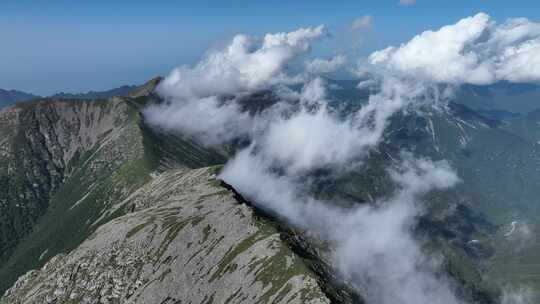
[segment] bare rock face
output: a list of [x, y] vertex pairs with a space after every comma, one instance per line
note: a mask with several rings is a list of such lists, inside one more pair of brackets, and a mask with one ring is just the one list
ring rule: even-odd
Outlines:
[[320, 287], [317, 277], [280, 237], [280, 233], [272, 223], [255, 215], [252, 208], [236, 201], [232, 192], [220, 186], [214, 175], [215, 168], [183, 169], [171, 170], [160, 174], [121, 203], [132, 207], [133, 212], [115, 219], [99, 228], [81, 245], [69, 254], [56, 256], [39, 270], [29, 272], [18, 280], [13, 287], [6, 292], [0, 303], [4, 304], [35, 303], [214, 303], [331, 303]]

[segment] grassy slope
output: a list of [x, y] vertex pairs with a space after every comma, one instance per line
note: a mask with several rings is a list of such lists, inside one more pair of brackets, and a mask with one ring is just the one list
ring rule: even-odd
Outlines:
[[[135, 103], [129, 103], [126, 121], [122, 129], [122, 134], [120, 139], [127, 149], [140, 151], [130, 158], [113, 160], [106, 158], [106, 151], [109, 147], [99, 149], [101, 142], [92, 149], [75, 158], [66, 166], [75, 170], [52, 196], [48, 204], [50, 206], [34, 228], [32, 233], [19, 245], [7, 263], [0, 268], [0, 293], [13, 284], [14, 280], [26, 271], [42, 266], [48, 259], [61, 252], [68, 252], [76, 247], [83, 241], [98, 227], [114, 218], [125, 214], [126, 210], [118, 204], [132, 192], [150, 180], [150, 173], [159, 168], [165, 158], [168, 164], [174, 164], [193, 168], [222, 163], [224, 158], [216, 153], [209, 152], [180, 138], [159, 134], [151, 131], [142, 124], [138, 108]], [[113, 141], [112, 145], [120, 144]]]

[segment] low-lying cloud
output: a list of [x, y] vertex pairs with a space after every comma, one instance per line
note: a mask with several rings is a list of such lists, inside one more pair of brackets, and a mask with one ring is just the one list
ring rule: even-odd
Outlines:
[[[248, 139], [248, 146], [238, 151], [226, 165], [220, 177], [261, 208], [271, 212], [294, 225], [310, 231], [333, 244], [332, 255], [336, 270], [371, 303], [382, 304], [398, 303], [425, 304], [429, 303], [454, 304], [461, 303], [448, 279], [438, 271], [438, 264], [425, 255], [411, 232], [422, 209], [422, 197], [432, 190], [452, 187], [459, 179], [447, 162], [418, 158], [404, 150], [387, 171], [396, 187], [395, 193], [368, 205], [344, 208], [330, 201], [321, 201], [310, 195], [309, 184], [314, 172], [322, 168], [336, 176], [349, 170], [361, 170], [367, 156], [380, 145], [391, 117], [396, 113], [421, 107], [445, 105], [449, 91], [441, 91], [440, 83], [490, 83], [499, 79], [511, 80], [535, 78], [538, 70], [511, 64], [527, 59], [538, 38], [536, 25], [524, 19], [514, 19], [498, 27], [484, 14], [479, 14], [433, 32], [426, 32], [398, 48], [391, 47], [373, 54], [360, 66], [370, 73], [369, 87], [377, 88], [361, 106], [344, 113], [328, 100], [325, 81], [315, 75], [332, 71], [344, 65], [344, 58], [337, 56], [328, 60], [318, 59], [305, 63], [306, 73], [291, 75], [285, 67], [309, 51], [312, 43], [324, 36], [324, 27], [306, 28], [288, 33], [268, 34], [262, 39], [238, 34], [224, 50], [211, 53], [193, 67], [185, 66], [174, 69], [157, 90], [166, 102], [148, 107], [144, 112], [146, 120], [156, 127], [179, 132], [207, 146], [225, 145], [238, 137]], [[268, 107], [256, 113], [243, 110], [237, 101], [259, 91], [272, 89], [278, 96]], [[303, 84], [301, 90], [291, 90], [290, 83]]]
[[[433, 189], [451, 187], [458, 179], [446, 163], [414, 158], [411, 154], [403, 154], [401, 163], [388, 170], [399, 190], [387, 201], [379, 201], [374, 205], [345, 209], [328, 202], [319, 201], [308, 194], [306, 181], [315, 170], [324, 168], [339, 173], [361, 165], [368, 153], [378, 146], [391, 115], [410, 106], [437, 102], [436, 88], [415, 80], [396, 77], [382, 77], [379, 82], [380, 91], [371, 97], [360, 109], [345, 114], [330, 106], [327, 98], [325, 81], [316, 77], [307, 82], [299, 92], [293, 92], [282, 86], [280, 91], [282, 100], [257, 114], [242, 111], [236, 102], [236, 98], [264, 89], [286, 84], [288, 79], [299, 78], [285, 73], [283, 68], [286, 63], [309, 50], [309, 43], [324, 34], [321, 26], [288, 33], [266, 35], [262, 43], [255, 47], [246, 47], [252, 38], [240, 35], [224, 50], [209, 55], [194, 67], [182, 67], [174, 70], [157, 90], [166, 99], [164, 104], [151, 106], [144, 111], [146, 119], [153, 125], [170, 130], [177, 130], [207, 145], [219, 145], [238, 137], [250, 138], [251, 144], [237, 153], [226, 165], [220, 177], [251, 199], [261, 208], [273, 212], [292, 224], [310, 231], [335, 244], [334, 261], [339, 272], [346, 278], [368, 299], [376, 303], [433, 303], [433, 299], [442, 299], [439, 303], [450, 304], [457, 303], [449, 285], [434, 274], [434, 269], [423, 264], [426, 259], [410, 231], [420, 208], [418, 202], [422, 195]], [[259, 64], [267, 60], [272, 62]]]
[[166, 104], [153, 105], [145, 109], [144, 114], [149, 124], [170, 131], [179, 130], [185, 135], [195, 138], [206, 145], [215, 145], [225, 143], [239, 136], [247, 136], [253, 127], [252, 116], [241, 112], [234, 100], [224, 100], [223, 96], [238, 95], [268, 88], [276, 84], [296, 82], [294, 78], [283, 73], [284, 66], [290, 61], [300, 55], [309, 51], [311, 43], [324, 35], [324, 25], [312, 28], [303, 28], [287, 33], [266, 34], [263, 39], [237, 34], [226, 48], [210, 53], [194, 66], [181, 66], [173, 70], [160, 84], [157, 91], [167, 102]]
[[[254, 202], [258, 207], [272, 212], [296, 226], [307, 230], [331, 242], [334, 249], [333, 254], [335, 266], [342, 276], [354, 286], [369, 303], [413, 303], [417, 304], [438, 303], [451, 304], [460, 303], [454, 294], [450, 283], [436, 274], [436, 266], [422, 252], [420, 244], [413, 237], [411, 231], [414, 226], [416, 218], [422, 211], [420, 202], [423, 195], [434, 189], [445, 189], [454, 185], [459, 179], [447, 163], [443, 161], [435, 162], [425, 159], [418, 159], [409, 153], [402, 153], [400, 162], [388, 170], [398, 190], [388, 200], [380, 200], [371, 205], [362, 205], [351, 208], [342, 208], [328, 201], [320, 201], [306, 194], [306, 181], [311, 171], [323, 168], [343, 172], [350, 166], [360, 163], [369, 150], [377, 146], [388, 117], [407, 104], [403, 94], [387, 94], [385, 98], [376, 99], [353, 115], [339, 120], [331, 114], [324, 99], [310, 99], [296, 114], [270, 122], [247, 149], [241, 151], [227, 163], [220, 177]], [[303, 90], [324, 84], [316, 79]], [[421, 94], [422, 90], [414, 90], [409, 94]], [[325, 94], [318, 94], [319, 98], [324, 98]]]

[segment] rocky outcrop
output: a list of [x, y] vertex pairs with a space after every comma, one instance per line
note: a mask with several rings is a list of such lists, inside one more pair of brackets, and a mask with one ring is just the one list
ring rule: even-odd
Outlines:
[[19, 279], [13, 287], [7, 291], [0, 303], [223, 303], [329, 303], [330, 301], [322, 290], [319, 279], [309, 268], [302, 257], [293, 252], [274, 224], [256, 215], [251, 207], [238, 202], [234, 197], [234, 193], [222, 187], [215, 177], [215, 167], [194, 170], [178, 169], [162, 173], [122, 202], [133, 211], [102, 226], [80, 246], [69, 254], [56, 256], [42, 268], [28, 273]]

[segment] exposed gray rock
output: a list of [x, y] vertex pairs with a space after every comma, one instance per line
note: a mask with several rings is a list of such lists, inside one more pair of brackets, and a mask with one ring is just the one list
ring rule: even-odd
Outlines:
[[317, 277], [280, 237], [280, 233], [273, 224], [255, 215], [252, 208], [235, 200], [232, 193], [220, 186], [214, 175], [215, 167], [194, 170], [180, 169], [164, 172], [137, 191], [122, 203], [132, 206], [133, 212], [118, 218], [102, 226], [77, 249], [66, 255], [59, 255], [49, 261], [42, 269], [29, 272], [18, 280], [13, 287], [6, 292], [0, 303], [213, 303], [329, 303], [330, 301], [322, 291]]

